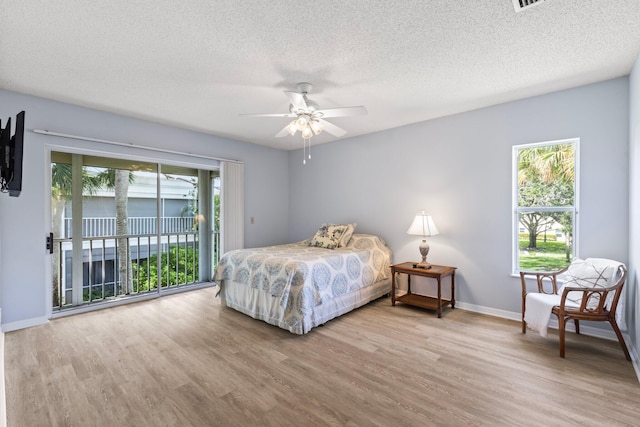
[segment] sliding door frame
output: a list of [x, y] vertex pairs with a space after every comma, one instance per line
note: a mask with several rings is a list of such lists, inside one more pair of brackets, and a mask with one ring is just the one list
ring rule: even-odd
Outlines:
[[[209, 260], [212, 255], [210, 240], [213, 234], [213, 213], [211, 209], [212, 180], [209, 178], [213, 172], [220, 172], [220, 162], [215, 159], [205, 159], [201, 156], [178, 155], [174, 153], [165, 153], [153, 151], [147, 152], [139, 148], [128, 149], [120, 147], [113, 147], [108, 144], [91, 142], [82, 144], [93, 148], [79, 147], [77, 141], [70, 140], [71, 144], [45, 144], [45, 159], [47, 171], [51, 168], [53, 152], [69, 153], [78, 160], [84, 155], [123, 159], [157, 164], [156, 191], [161, 191], [160, 180], [163, 166], [171, 166], [184, 167], [198, 170], [198, 205], [199, 215], [205, 215], [206, 221], [201, 221], [198, 228], [199, 249], [206, 247], [199, 258], [208, 262], [199, 262], [198, 278], [200, 283], [189, 285], [188, 289], [211, 286], [210, 280], [213, 274]], [[83, 304], [82, 241], [82, 233], [73, 233], [73, 251], [74, 264], [79, 263], [81, 267], [73, 266], [73, 304], [81, 303], [72, 310], [53, 310], [53, 298], [51, 286], [52, 268], [50, 256], [45, 257], [46, 272], [49, 283], [45, 297], [45, 301], [48, 319], [86, 311], [91, 311], [106, 306], [112, 306], [145, 299], [155, 298], [161, 295], [183, 291], [184, 287], [162, 289], [159, 276], [156, 291], [133, 298], [125, 298], [90, 304]], [[75, 161], [73, 177], [73, 199], [82, 200], [82, 161]], [[82, 203], [72, 203], [72, 223], [75, 230], [82, 229]], [[50, 231], [52, 222], [51, 196], [50, 191], [46, 191], [47, 196], [45, 219], [46, 229]], [[162, 197], [158, 196], [156, 206], [157, 219], [162, 217]], [[159, 221], [156, 228], [156, 237], [159, 245], [161, 240], [162, 228]], [[45, 175], [45, 188], [51, 189], [51, 172]], [[160, 255], [157, 262], [160, 264]]]

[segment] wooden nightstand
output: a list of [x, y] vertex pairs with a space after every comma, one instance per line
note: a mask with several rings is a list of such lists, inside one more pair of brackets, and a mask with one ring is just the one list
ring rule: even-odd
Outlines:
[[[438, 319], [442, 313], [442, 308], [450, 305], [452, 309], [455, 307], [455, 275], [456, 267], [447, 266], [433, 265], [430, 269], [416, 268], [413, 267], [414, 263], [407, 262], [391, 266], [392, 278], [392, 291], [391, 295], [392, 301], [392, 306], [395, 306], [396, 301], [415, 306], [436, 310]], [[437, 298], [412, 293], [411, 288], [411, 275], [433, 278], [437, 280]], [[406, 294], [396, 296], [396, 274], [407, 274], [408, 290]], [[441, 295], [441, 285], [442, 277], [451, 276], [451, 299], [443, 299]]]

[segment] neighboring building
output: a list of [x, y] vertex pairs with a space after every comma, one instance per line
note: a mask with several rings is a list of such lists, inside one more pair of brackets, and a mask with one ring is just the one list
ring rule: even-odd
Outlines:
[[[132, 267], [132, 291], [125, 294], [137, 294], [155, 289], [157, 284], [149, 281], [151, 274], [150, 258], [155, 254], [168, 254], [172, 247], [179, 246], [185, 252], [198, 253], [198, 225], [196, 221], [197, 205], [197, 179], [187, 176], [160, 174], [160, 192], [157, 188], [158, 182], [156, 173], [132, 172], [133, 178], [129, 185], [127, 203], [128, 225], [128, 236], [118, 236], [116, 230], [116, 217], [115, 194], [113, 189], [103, 188], [91, 194], [84, 194], [82, 201], [82, 267], [83, 271], [82, 300], [73, 299], [73, 253], [72, 232], [73, 224], [71, 200], [66, 203], [56, 245], [59, 250], [60, 262], [54, 282], [59, 284], [59, 298], [54, 298], [53, 305], [58, 308], [85, 303], [121, 295], [122, 274], [117, 247], [126, 243], [127, 251]], [[178, 285], [193, 283], [198, 274], [192, 274], [190, 280], [185, 272], [165, 281]], [[189, 271], [198, 270], [195, 259], [189, 267]], [[160, 218], [161, 229], [156, 228]], [[165, 257], [166, 263], [172, 261]]]

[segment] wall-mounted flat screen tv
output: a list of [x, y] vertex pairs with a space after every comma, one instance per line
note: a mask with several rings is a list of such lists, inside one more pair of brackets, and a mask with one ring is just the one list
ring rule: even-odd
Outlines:
[[10, 196], [16, 197], [20, 195], [22, 188], [23, 147], [24, 135], [24, 128], [25, 112], [23, 111], [16, 116], [16, 122], [15, 133], [11, 137], [11, 118], [8, 119], [4, 130], [0, 122], [0, 191], [4, 192], [8, 192]]

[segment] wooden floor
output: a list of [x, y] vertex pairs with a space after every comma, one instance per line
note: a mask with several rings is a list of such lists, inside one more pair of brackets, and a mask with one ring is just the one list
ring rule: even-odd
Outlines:
[[50, 324], [5, 334], [7, 413], [9, 426], [210, 426], [445, 426], [638, 425], [640, 421], [640, 386], [632, 368], [616, 342], [569, 334], [566, 360], [559, 357], [556, 331], [543, 338], [534, 333], [521, 334], [519, 323], [459, 310], [446, 310], [440, 320], [431, 311], [399, 305], [393, 308], [386, 297], [298, 337], [222, 306], [212, 287], [155, 300], [54, 320]]

